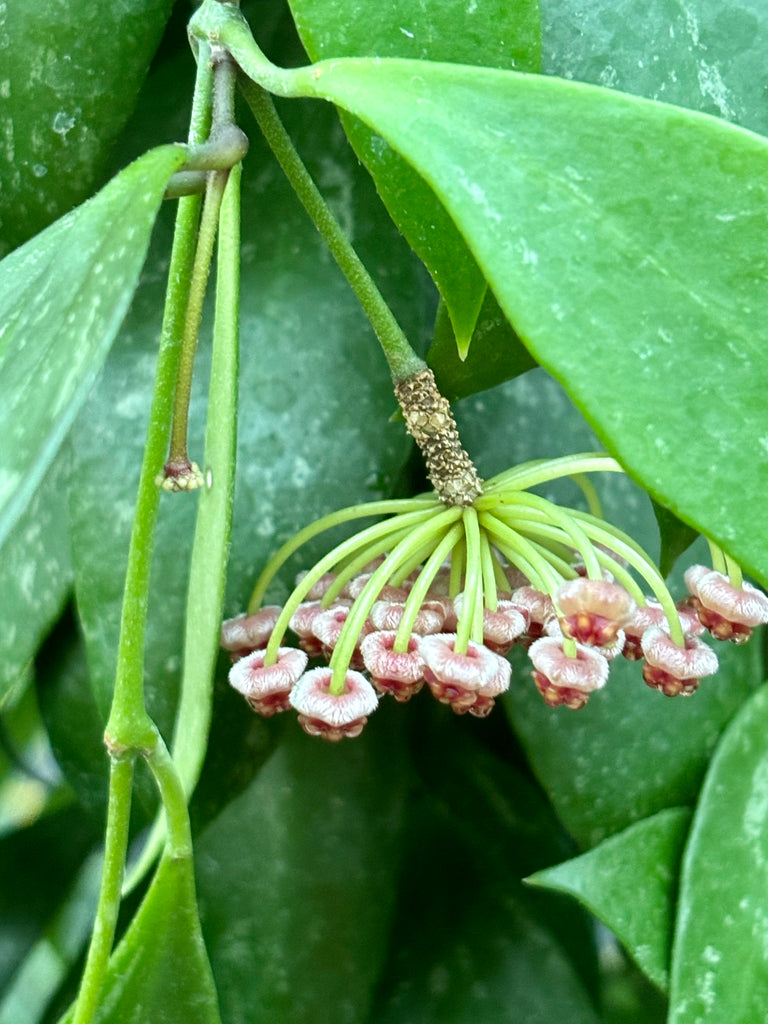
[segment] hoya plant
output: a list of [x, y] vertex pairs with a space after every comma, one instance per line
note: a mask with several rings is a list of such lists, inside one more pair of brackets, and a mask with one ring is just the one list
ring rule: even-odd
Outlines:
[[768, 1002], [768, 705], [763, 628], [768, 621], [768, 109], [765, 104], [768, 11], [762, 2], [553, 0], [242, 0], [17, 3], [0, 9], [0, 425], [0, 1024], [662, 1024], [758, 1024]]

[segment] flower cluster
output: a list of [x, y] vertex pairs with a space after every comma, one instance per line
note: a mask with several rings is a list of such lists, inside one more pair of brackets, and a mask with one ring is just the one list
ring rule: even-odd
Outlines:
[[[520, 466], [488, 482], [470, 506], [448, 506], [433, 496], [355, 506], [318, 521], [300, 532], [276, 554], [258, 581], [248, 613], [223, 623], [222, 644], [232, 655], [231, 683], [258, 713], [268, 716], [293, 707], [304, 730], [329, 740], [358, 735], [383, 694], [405, 703], [424, 687], [456, 713], [485, 717], [510, 684], [511, 666], [506, 656], [515, 644], [527, 648], [534, 683], [547, 705], [578, 709], [607, 682], [612, 658], [642, 660], [644, 682], [667, 696], [692, 695], [701, 679], [717, 672], [717, 656], [700, 637], [707, 628], [714, 638], [743, 642], [755, 626], [768, 622], [768, 597], [742, 581], [737, 567], [713, 546], [718, 569], [695, 566], [685, 575], [690, 596], [676, 605], [652, 560], [633, 540], [592, 512], [566, 510], [529, 491], [531, 487], [563, 475], [618, 468], [606, 455], [583, 455]], [[387, 516], [337, 546], [299, 579], [284, 607], [261, 603], [279, 567], [306, 541], [341, 522], [379, 515]], [[308, 669], [309, 658], [323, 658], [328, 665]], [[299, 647], [282, 645], [289, 630]]]

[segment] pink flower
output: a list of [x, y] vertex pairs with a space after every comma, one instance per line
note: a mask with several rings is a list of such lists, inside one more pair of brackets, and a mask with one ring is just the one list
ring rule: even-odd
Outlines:
[[[324, 656], [328, 658], [336, 647], [350, 612], [351, 608], [345, 604], [336, 604], [320, 611], [314, 616], [311, 627], [312, 632], [319, 642]], [[363, 667], [359, 657], [359, 650], [356, 644], [356, 653], [357, 657], [353, 657], [354, 667]], [[366, 623], [363, 628], [361, 636], [372, 630], [370, 624]]]
[[550, 597], [546, 594], [530, 586], [521, 586], [513, 591], [511, 597], [512, 603], [523, 611], [528, 613], [529, 621], [526, 638], [529, 643], [543, 636], [545, 624], [554, 614], [554, 607]]
[[[626, 639], [623, 651], [624, 657], [628, 660], [635, 661], [642, 658], [641, 638], [645, 631], [653, 626], [657, 626], [669, 632], [669, 625], [661, 604], [651, 599], [647, 598], [645, 605], [637, 606], [631, 619], [624, 627]], [[696, 614], [690, 607], [683, 605], [678, 605], [677, 611], [684, 631], [687, 635], [698, 636], [703, 632], [703, 628]]]
[[643, 634], [641, 644], [644, 657], [643, 677], [647, 685], [671, 697], [680, 695], [689, 696], [697, 689], [701, 678], [715, 674], [718, 668], [717, 655], [700, 638], [685, 636], [685, 647], [678, 646], [664, 629], [653, 626]]
[[[397, 630], [404, 614], [405, 604], [400, 602], [386, 601], [376, 601], [371, 610], [370, 619], [376, 629], [386, 631]], [[443, 627], [444, 617], [441, 607], [436, 603], [425, 602], [419, 609], [411, 632], [422, 635], [436, 633]]]
[[221, 647], [226, 650], [232, 652], [233, 661], [255, 650], [266, 647], [277, 620], [282, 610], [280, 606], [265, 606], [255, 613], [250, 615], [243, 614], [224, 621], [221, 628]]
[[768, 597], [758, 589], [745, 582], [738, 588], [734, 587], [726, 576], [714, 570], [709, 570], [704, 566], [694, 565], [685, 572], [685, 582], [692, 595], [690, 602], [695, 609], [702, 624], [718, 639], [742, 643], [750, 638], [753, 627], [768, 623]]
[[[505, 655], [519, 638], [528, 631], [530, 616], [528, 610], [517, 605], [511, 600], [497, 600], [496, 611], [483, 608], [483, 645], [498, 654]], [[457, 596], [454, 602], [456, 615], [460, 618], [464, 605], [464, 593]]]
[[[354, 600], [361, 592], [370, 579], [372, 574], [370, 573], [365, 573], [354, 576], [345, 586], [342, 591], [342, 595], [347, 598]], [[379, 600], [396, 601], [403, 602], [406, 598], [409, 591], [405, 588], [386, 585], [382, 587], [377, 596]]]
[[583, 708], [591, 693], [602, 688], [607, 681], [609, 670], [608, 662], [600, 651], [576, 642], [576, 656], [569, 656], [564, 652], [562, 640], [552, 637], [543, 637], [530, 646], [529, 655], [534, 666], [533, 679], [545, 702], [552, 707], [564, 705], [573, 710]]
[[279, 648], [277, 661], [270, 665], [264, 665], [265, 651], [255, 651], [239, 660], [231, 668], [229, 674], [230, 685], [243, 695], [251, 708], [264, 717], [270, 717], [278, 712], [287, 710], [289, 706], [289, 694], [293, 686], [301, 676], [307, 664], [307, 654], [294, 648]]
[[578, 577], [562, 584], [556, 593], [556, 602], [561, 614], [561, 625], [564, 633], [589, 646], [609, 646], [615, 639], [619, 629], [631, 619], [636, 607], [634, 600], [621, 586], [608, 581]]
[[378, 698], [372, 686], [361, 673], [351, 670], [346, 671], [344, 691], [336, 697], [330, 691], [333, 670], [327, 667], [321, 667], [305, 673], [291, 690], [290, 703], [299, 713], [299, 722], [306, 733], [336, 742], [346, 736], [351, 738], [359, 735], [367, 721], [367, 716], [377, 708]]
[[[307, 652], [311, 658], [321, 655], [323, 651], [323, 646], [313, 631], [313, 625], [317, 616], [326, 610], [322, 605], [320, 600], [301, 602], [290, 620], [290, 628], [298, 637], [301, 648]], [[340, 600], [329, 607], [334, 608], [338, 606], [349, 607], [349, 602]]]
[[390, 693], [399, 702], [406, 702], [422, 688], [424, 680], [424, 662], [420, 653], [417, 639], [412, 636], [409, 640], [407, 650], [401, 653], [393, 650], [396, 632], [392, 631], [378, 631], [371, 633], [362, 640], [360, 648], [364, 664], [371, 676], [371, 681], [376, 690], [381, 693]]
[[[325, 573], [315, 582], [305, 596], [305, 601], [310, 601], [319, 600], [325, 593], [336, 579], [336, 575], [332, 573]], [[295, 579], [297, 587], [307, 575], [307, 571], [303, 571], [298, 573]]]
[[455, 652], [456, 634], [434, 634], [419, 639], [419, 651], [425, 663], [424, 676], [434, 696], [442, 703], [449, 704], [458, 715], [469, 712], [481, 718], [487, 715], [493, 707], [495, 697], [508, 689], [511, 676], [511, 666], [506, 660], [482, 645], [469, 641], [466, 653]]

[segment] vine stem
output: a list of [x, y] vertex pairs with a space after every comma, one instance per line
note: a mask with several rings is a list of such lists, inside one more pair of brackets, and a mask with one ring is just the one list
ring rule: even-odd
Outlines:
[[280, 119], [269, 93], [242, 75], [238, 84], [268, 144], [300, 201], [320, 233], [359, 301], [375, 332], [386, 358], [394, 381], [404, 380], [426, 369], [426, 364], [414, 351], [378, 288], [330, 210], [303, 163]]
[[101, 887], [91, 941], [71, 1024], [89, 1024], [95, 1013], [112, 946], [120, 903], [120, 895], [128, 841], [134, 762], [133, 756], [112, 757], [110, 773], [104, 866], [102, 870]]
[[[128, 840], [134, 760], [138, 753], [150, 757], [160, 736], [144, 705], [144, 654], [151, 565], [160, 494], [154, 481], [164, 459], [170, 433], [174, 392], [179, 360], [179, 343], [187, 308], [200, 206], [198, 195], [179, 200], [150, 418], [141, 469], [128, 557], [112, 705], [105, 732], [105, 742], [112, 756], [105, 841], [105, 860], [95, 921], [83, 975], [73, 1011], [72, 1024], [89, 1024], [93, 1020], [107, 970], [117, 923]], [[190, 145], [200, 143], [209, 131], [212, 96], [212, 75], [207, 48], [201, 47], [189, 134]]]

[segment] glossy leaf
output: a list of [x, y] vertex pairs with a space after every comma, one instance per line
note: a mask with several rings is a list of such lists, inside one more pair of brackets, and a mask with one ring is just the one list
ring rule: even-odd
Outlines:
[[629, 0], [612, 6], [600, 0], [587, 0], [576, 7], [567, 0], [542, 0], [543, 73], [586, 81], [713, 114], [764, 134], [768, 134], [768, 114], [760, 86], [764, 72], [764, 56], [768, 42], [768, 11], [761, 0], [740, 0], [723, 4], [722, 0], [686, 0], [685, 4], [664, 0]]
[[[255, 138], [244, 166], [240, 393], [238, 472], [225, 615], [243, 611], [258, 572], [280, 543], [309, 521], [343, 505], [387, 495], [410, 446], [403, 425], [388, 422], [395, 404], [385, 362], [356, 302], [276, 166]], [[78, 487], [69, 492], [78, 607], [85, 633], [92, 683], [101, 712], [106, 715], [112, 688], [127, 546], [149, 404], [171, 226], [163, 214], [141, 287], [102, 377], [73, 430]], [[150, 710], [167, 738], [172, 731], [179, 674], [179, 637], [183, 635], [188, 560], [196, 506], [195, 495], [163, 495], [150, 598], [146, 685]], [[412, 271], [416, 263], [393, 229], [351, 152], [333, 164], [339, 196], [355, 195], [354, 214], [362, 250], [371, 255], [374, 267], [395, 261], [385, 287], [412, 334], [426, 335], [429, 297]], [[191, 417], [191, 456], [202, 462], [203, 424], [210, 359], [210, 320], [205, 320], [197, 357]], [[324, 152], [335, 118], [331, 110], [307, 110], [303, 105], [291, 127], [305, 151]], [[285, 583], [329, 542], [323, 539], [292, 562], [280, 584]], [[173, 63], [156, 87], [177, 88], [182, 69]], [[181, 111], [170, 135], [182, 133], [185, 112]]]
[[0, 560], [0, 711], [18, 698], [20, 678], [30, 663], [43, 637], [60, 613], [72, 585], [72, 566], [64, 495], [68, 481], [68, 451], [64, 450], [58, 458], [30, 503], [27, 514], [12, 530], [3, 548]]
[[610, 928], [650, 979], [663, 991], [668, 989], [670, 953], [680, 862], [691, 816], [688, 808], [670, 808], [631, 826], [583, 855], [532, 875], [527, 881], [535, 885], [571, 894]]
[[[698, 114], [575, 83], [490, 70], [400, 61], [338, 60], [290, 73], [290, 89], [331, 100], [362, 118], [419, 169], [459, 226], [511, 323], [537, 359], [561, 379], [605, 443], [657, 499], [687, 521], [707, 531], [759, 577], [768, 574], [768, 536], [752, 528], [752, 509], [768, 505], [768, 473], [755, 469], [755, 457], [768, 433], [768, 413], [760, 383], [768, 372], [768, 354], [760, 341], [766, 320], [764, 214], [768, 199], [768, 140]], [[709, 486], [713, 455], [716, 459], [718, 487]]]
[[181, 148], [166, 147], [150, 152], [120, 173], [96, 197], [61, 219], [0, 263], [0, 432], [5, 440], [0, 457], [0, 544], [17, 521], [49, 467], [65, 435], [95, 379], [130, 302], [143, 263], [152, 227], [168, 179], [184, 160]]
[[768, 803], [768, 687], [761, 688], [727, 729], [712, 761], [696, 810], [683, 862], [672, 963], [669, 1024], [708, 1024], [756, 1021], [763, 1017], [768, 999], [768, 953], [765, 940], [765, 926], [768, 913]]
[[[340, 4], [333, 0], [289, 0], [299, 33], [312, 60], [340, 57], [397, 57], [538, 71], [540, 56], [540, 34], [538, 0], [480, 0], [469, 5], [462, 0], [428, 0], [416, 5], [409, 0], [381, 3], [377, 0], [361, 0]], [[386, 142], [355, 118], [341, 116], [352, 145], [373, 176], [379, 192], [395, 222], [427, 266], [446, 303], [461, 354], [466, 355], [486, 290], [485, 280], [461, 236], [430, 188]]]
[[662, 575], [666, 577], [671, 571], [678, 558], [692, 545], [699, 533], [691, 527], [679, 520], [676, 516], [663, 506], [653, 501], [653, 508], [659, 529], [661, 540], [661, 551], [659, 565]]
[[514, 769], [488, 754], [469, 734], [469, 724], [446, 721], [446, 708], [413, 708], [419, 722], [414, 731], [415, 754], [424, 784], [414, 789], [410, 810], [404, 874], [388, 962], [381, 981], [371, 1024], [448, 1021], [452, 1024], [507, 1024], [533, 1024], [540, 1021], [592, 1022], [598, 1020], [587, 991], [590, 975], [591, 936], [576, 906], [527, 890], [519, 883], [526, 866], [557, 857], [565, 847], [539, 793]]
[[515, 334], [492, 294], [488, 290], [477, 319], [467, 357], [462, 361], [457, 345], [456, 337], [444, 304], [440, 303], [437, 314], [433, 341], [427, 356], [427, 362], [434, 370], [440, 391], [450, 402], [493, 387], [534, 367], [536, 362]]
[[123, 0], [118, 4], [94, 5], [85, 0], [60, 0], [56, 4], [12, 3], [0, 11], [0, 51], [3, 55], [0, 77], [0, 181], [0, 255], [21, 243], [88, 196], [101, 177], [112, 144], [132, 110], [140, 86], [171, 10], [171, 0]]
[[382, 703], [357, 741], [344, 741], [334, 748], [304, 735], [292, 715], [281, 744], [244, 793], [229, 804], [196, 841], [196, 852], [201, 915], [226, 1024], [246, 1024], [258, 1020], [288, 1021], [292, 1024], [317, 1024], [321, 1021], [355, 1024], [365, 1019], [386, 949], [398, 876], [406, 770], [398, 711]]
[[0, 1003], [0, 1024], [38, 1024], [63, 980], [85, 949], [91, 930], [97, 904], [103, 858], [99, 851], [86, 858], [71, 888], [4, 991]]
[[25, 829], [0, 838], [0, 876], [3, 880], [0, 896], [0, 986], [5, 987], [45, 929], [53, 910], [64, 899], [81, 862], [97, 840], [96, 830], [79, 809], [70, 807], [42, 819]]
[[[176, 859], [166, 856], [161, 862], [148, 892], [125, 934], [111, 957], [98, 1008], [94, 1017], [94, 1024], [160, 1024], [220, 1024], [216, 993], [199, 923], [191, 861], [186, 858]], [[70, 1012], [65, 1019], [68, 1023], [73, 1018]]]
[[[530, 662], [522, 652], [515, 652], [513, 683], [504, 703], [537, 775], [547, 791], [563, 824], [583, 846], [592, 846], [635, 821], [668, 807], [693, 804], [710, 756], [722, 729], [765, 675], [759, 639], [743, 648], [720, 643], [716, 648], [722, 667], [716, 677], [703, 681], [699, 692], [689, 699], [670, 700], [644, 686], [639, 666], [619, 659], [612, 664], [610, 683], [579, 712], [547, 708], [530, 678]], [[487, 477], [521, 461], [593, 449], [597, 441], [560, 387], [541, 370], [535, 370], [499, 388], [459, 402], [456, 410], [460, 431], [481, 475]], [[631, 534], [656, 558], [658, 554], [658, 534], [650, 503], [638, 488], [620, 474], [593, 475], [606, 518]], [[544, 489], [546, 497], [583, 508], [583, 499], [575, 485], [566, 482]], [[675, 596], [683, 596], [682, 560], [669, 583]], [[689, 553], [692, 560], [707, 561], [706, 545]]]

